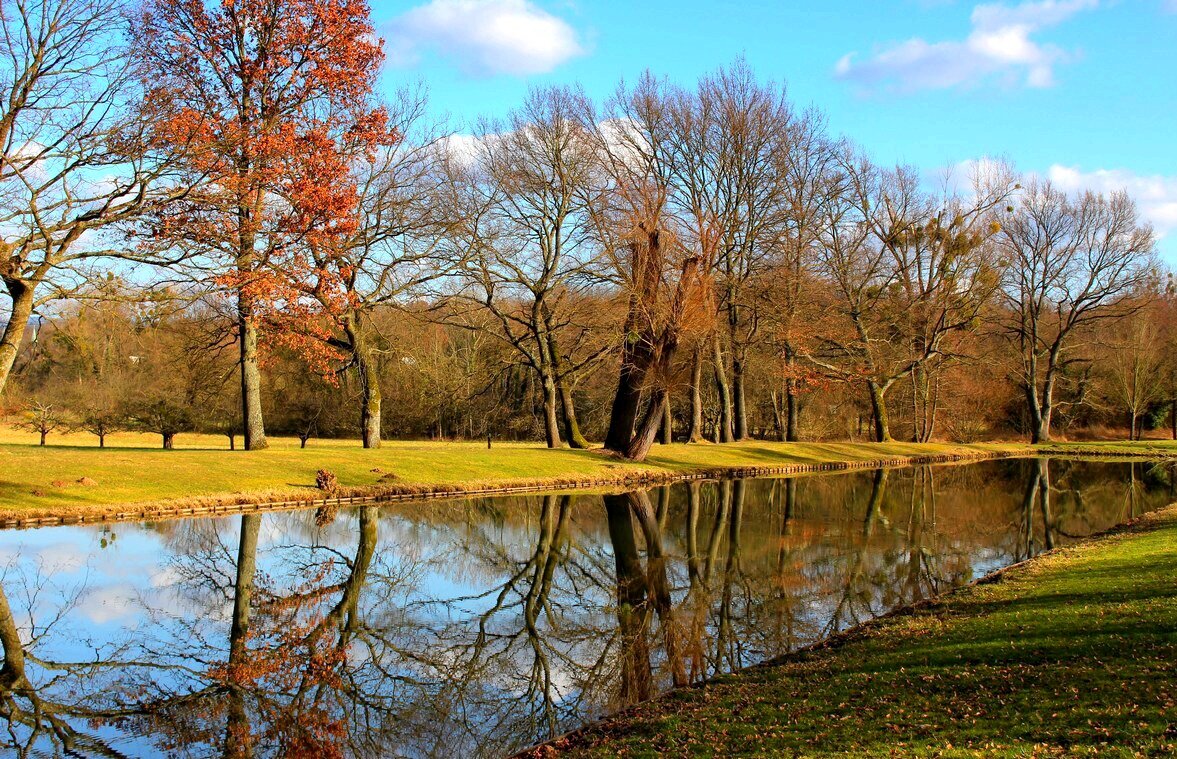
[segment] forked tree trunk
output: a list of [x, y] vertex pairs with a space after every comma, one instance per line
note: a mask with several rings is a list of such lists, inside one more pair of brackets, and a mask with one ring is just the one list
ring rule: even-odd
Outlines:
[[564, 433], [565, 442], [574, 449], [588, 449], [589, 444], [580, 431], [572, 390], [568, 383], [568, 371], [559, 349], [559, 345], [549, 315], [545, 314], [545, 328], [547, 332], [547, 346], [559, 402], [559, 414]]
[[164, 450], [174, 450], [174, 441], [175, 433], [162, 433], [162, 446]]
[[645, 415], [632, 438], [625, 452], [626, 457], [635, 461], [641, 461], [645, 459], [656, 438], [662, 423], [663, 413], [663, 407], [666, 401], [665, 389], [657, 389], [652, 392], [650, 402]]
[[557, 389], [560, 401], [560, 416], [564, 429], [564, 436], [569, 446], [575, 449], [586, 449], [590, 447], [580, 430], [572, 392], [565, 381], [557, 376]]

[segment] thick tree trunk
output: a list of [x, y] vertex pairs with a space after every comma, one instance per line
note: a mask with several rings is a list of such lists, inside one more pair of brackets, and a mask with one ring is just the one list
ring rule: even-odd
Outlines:
[[238, 320], [240, 355], [240, 363], [244, 444], [245, 450], [257, 450], [269, 447], [266, 439], [261, 401], [261, 376], [258, 349], [258, 329], [249, 305], [242, 299], [239, 304], [239, 316]]
[[34, 284], [14, 279], [5, 279], [5, 285], [11, 300], [11, 308], [8, 321], [0, 335], [0, 394], [3, 394], [5, 388], [24, 338], [24, 333], [31, 317], [34, 305]]
[[48, 432], [42, 428], [39, 433], [40, 437], [40, 441], [39, 445], [43, 447], [46, 446], [47, 436]]
[[666, 394], [664, 390], [658, 389], [651, 394], [650, 404], [642, 421], [626, 449], [625, 456], [634, 461], [644, 461], [657, 436], [662, 423], [663, 413], [663, 407], [666, 402]]
[[164, 450], [170, 450], [174, 449], [174, 441], [175, 433], [162, 433], [162, 446]]
[[789, 380], [786, 385], [786, 434], [785, 439], [789, 442], [797, 442], [799, 438], [799, 400], [795, 388], [795, 381]]
[[605, 448], [618, 453], [624, 453], [630, 444], [640, 408], [642, 387], [646, 371], [641, 359], [636, 354], [638, 349], [626, 348], [623, 357], [623, 361], [610, 413], [610, 420], [605, 442]]
[[378, 361], [375, 349], [370, 344], [359, 313], [353, 311], [344, 322], [343, 326], [347, 339], [347, 346], [356, 369], [361, 391], [360, 427], [363, 448], [372, 449], [381, 447], [382, 439], [382, 396]]
[[871, 380], [867, 380], [868, 388], [875, 427], [875, 442], [891, 442], [891, 438], [885, 396], [886, 388]]
[[733, 428], [731, 391], [728, 381], [718, 336], [712, 340], [712, 361], [714, 378], [719, 397], [720, 412], [719, 429], [719, 441], [725, 443], [734, 442], [735, 437]]
[[745, 440], [749, 436], [748, 417], [745, 388], [745, 361], [739, 357], [737, 352], [733, 347], [732, 372], [732, 402], [735, 440]]
[[100, 444], [99, 447], [101, 448], [105, 448], [105, 433], [98, 435]]
[[688, 442], [693, 443], [703, 442], [704, 438], [703, 429], [702, 400], [702, 383], [703, 369], [702, 350], [700, 346], [696, 346], [692, 360], [692, 375], [690, 391], [691, 405], [691, 413], [689, 427], [687, 435]]

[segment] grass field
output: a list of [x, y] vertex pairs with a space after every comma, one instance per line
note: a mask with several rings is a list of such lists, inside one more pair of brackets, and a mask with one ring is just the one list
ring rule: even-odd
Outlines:
[[[309, 499], [323, 495], [313, 487], [318, 469], [334, 471], [342, 488], [474, 488], [581, 481], [609, 482], [648, 473], [669, 474], [726, 467], [767, 467], [839, 461], [861, 462], [912, 456], [951, 454], [968, 456], [1003, 451], [1031, 453], [1025, 444], [799, 443], [787, 444], [757, 441], [725, 445], [656, 445], [645, 464], [633, 464], [592, 451], [549, 450], [536, 443], [496, 443], [489, 451], [484, 442], [388, 442], [378, 450], [363, 450], [355, 440], [313, 440], [302, 450], [295, 439], [272, 438], [270, 449], [255, 452], [229, 451], [224, 436], [179, 435], [175, 451], [160, 450], [158, 436], [122, 432], [108, 438], [106, 449], [97, 449], [95, 436], [84, 434], [52, 435], [46, 448], [37, 446], [35, 435], [6, 428], [0, 431], [0, 518], [112, 513], [129, 504], [155, 504], [183, 499], [213, 499], [244, 501]], [[1158, 443], [1081, 445], [1084, 450], [1111, 455], [1123, 453], [1177, 455], [1177, 445]]]
[[[929, 757], [1176, 756], [1177, 747], [1177, 507], [1170, 507], [1125, 531], [1042, 557], [1006, 573], [999, 582], [967, 589], [909, 615], [885, 619], [836, 646], [796, 656], [776, 665], [754, 668], [647, 703], [625, 717], [595, 725], [559, 744], [568, 756], [643, 756]], [[541, 750], [535, 756], [551, 756], [555, 750]]]

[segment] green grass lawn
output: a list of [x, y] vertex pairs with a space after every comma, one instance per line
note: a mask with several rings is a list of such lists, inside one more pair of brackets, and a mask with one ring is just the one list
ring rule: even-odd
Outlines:
[[[616, 480], [644, 473], [672, 474], [711, 468], [766, 467], [838, 461], [869, 461], [899, 457], [944, 454], [972, 455], [999, 450], [1031, 452], [1024, 444], [801, 443], [787, 444], [757, 441], [725, 445], [656, 445], [645, 464], [633, 464], [592, 451], [549, 450], [536, 443], [496, 443], [489, 451], [484, 442], [393, 441], [376, 450], [363, 450], [356, 440], [314, 440], [303, 450], [294, 439], [272, 438], [270, 449], [252, 452], [227, 450], [225, 437], [194, 435], [178, 436], [176, 450], [160, 450], [157, 436], [129, 433], [110, 436], [107, 449], [97, 449], [95, 436], [84, 434], [52, 435], [47, 447], [37, 447], [35, 435], [8, 429], [0, 431], [0, 518], [112, 513], [134, 504], [155, 504], [180, 499], [234, 501], [290, 500], [322, 497], [313, 486], [318, 469], [332, 470], [343, 488], [469, 488]], [[1150, 443], [1109, 445], [1098, 450], [1111, 454], [1146, 451], [1157, 454], [1177, 454], [1177, 446]]]
[[912, 614], [883, 620], [837, 646], [795, 656], [775, 665], [753, 668], [646, 704], [625, 717], [590, 727], [560, 745], [571, 756], [649, 756], [918, 757], [1177, 756], [1177, 507], [1171, 507], [1125, 531], [1053, 553], [1008, 572], [999, 582], [966, 589]]

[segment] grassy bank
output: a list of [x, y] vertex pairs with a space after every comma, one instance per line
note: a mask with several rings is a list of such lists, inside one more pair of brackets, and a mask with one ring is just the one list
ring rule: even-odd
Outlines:
[[[99, 516], [170, 504], [222, 504], [315, 499], [324, 495], [313, 487], [318, 469], [332, 470], [345, 493], [410, 492], [443, 489], [465, 490], [517, 486], [618, 483], [641, 477], [668, 477], [707, 470], [771, 468], [839, 462], [857, 463], [925, 456], [982, 456], [1000, 453], [1031, 453], [1031, 447], [1018, 443], [951, 444], [779, 443], [756, 441], [726, 445], [686, 445], [656, 446], [646, 463], [633, 464], [592, 451], [552, 450], [530, 443], [497, 443], [488, 451], [484, 442], [390, 442], [376, 450], [363, 450], [355, 441], [314, 441], [304, 450], [293, 439], [273, 439], [270, 450], [251, 452], [225, 450], [223, 437], [189, 435], [181, 437], [176, 451], [159, 450], [155, 437], [126, 434], [111, 437], [105, 450], [96, 448], [90, 435], [55, 435], [47, 448], [31, 444], [35, 437], [7, 431], [0, 438], [0, 520], [46, 517]], [[1177, 455], [1177, 447], [1160, 443], [1138, 444], [1082, 444], [1090, 453], [1123, 454]]]
[[1175, 756], [1177, 747], [1177, 507], [1171, 507], [1123, 531], [1045, 556], [1007, 572], [996, 582], [968, 588], [908, 615], [882, 620], [830, 646], [681, 691], [576, 734], [559, 745], [570, 756], [696, 756], [887, 757], [1039, 757], [1065, 755]]

